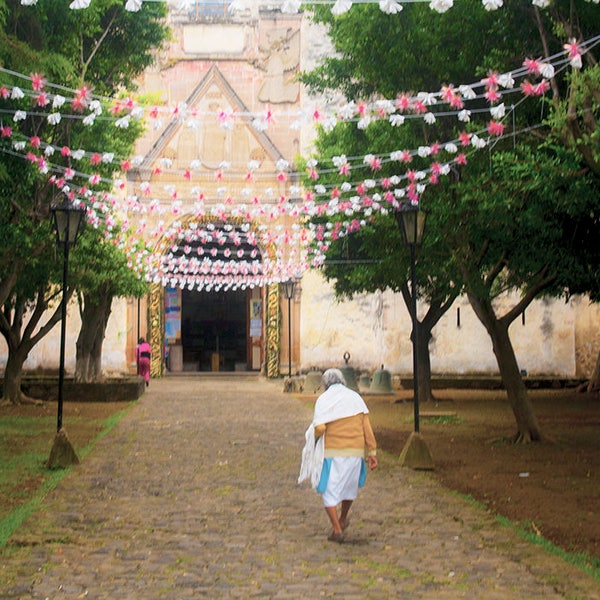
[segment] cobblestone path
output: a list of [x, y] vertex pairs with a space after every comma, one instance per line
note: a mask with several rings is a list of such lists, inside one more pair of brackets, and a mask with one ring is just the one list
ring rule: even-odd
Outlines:
[[529, 544], [481, 510], [439, 486], [431, 475], [399, 468], [396, 457], [380, 454], [380, 468], [370, 475], [354, 506], [345, 544], [327, 542], [328, 522], [319, 497], [308, 487], [296, 483], [305, 429], [311, 417], [311, 408], [281, 391], [283, 383], [244, 378], [173, 377], [152, 381], [149, 389], [122, 421], [47, 498], [43, 506], [15, 535], [16, 540], [38, 539], [44, 541], [25, 554], [13, 551], [0, 558], [6, 568], [19, 569], [19, 579], [9, 590], [0, 590], [1, 599], [125, 599], [246, 598], [434, 599], [599, 598], [598, 582], [534, 545]]

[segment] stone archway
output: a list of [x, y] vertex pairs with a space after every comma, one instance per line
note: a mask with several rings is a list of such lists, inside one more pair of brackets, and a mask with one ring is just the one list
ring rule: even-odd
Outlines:
[[[181, 225], [180, 230], [184, 232], [176, 244], [172, 238], [161, 239], [156, 248], [156, 254], [174, 265], [173, 272], [163, 272], [162, 282], [153, 285], [148, 309], [148, 331], [153, 348], [160, 348], [162, 352], [155, 352], [152, 362], [151, 372], [153, 376], [163, 375], [165, 367], [164, 354], [165, 342], [165, 293], [167, 285], [191, 288], [195, 285], [206, 290], [241, 288], [254, 285], [254, 280], [249, 276], [246, 281], [240, 267], [233, 264], [233, 256], [242, 257], [252, 251], [249, 246], [242, 241], [230, 242], [222, 242], [223, 238], [208, 240], [202, 238], [203, 227], [208, 227], [215, 232], [226, 231], [239, 233], [242, 225], [234, 220], [222, 222], [205, 218], [199, 219], [189, 215]], [[268, 377], [275, 377], [279, 375], [281, 328], [281, 316], [279, 286], [276, 284], [264, 283], [260, 287], [261, 328], [260, 339], [260, 370]], [[229, 277], [216, 277], [212, 284], [204, 271], [211, 260], [204, 262], [196, 258], [191, 266], [193, 274], [183, 281], [176, 265], [190, 267], [191, 257], [207, 254], [218, 261], [225, 256], [232, 259], [222, 267], [229, 272]], [[260, 247], [256, 255], [262, 264], [265, 257], [274, 257], [274, 248], [266, 248]], [[249, 328], [248, 362], [257, 345], [256, 339], [250, 335]], [[257, 271], [257, 266], [253, 263], [253, 269]]]

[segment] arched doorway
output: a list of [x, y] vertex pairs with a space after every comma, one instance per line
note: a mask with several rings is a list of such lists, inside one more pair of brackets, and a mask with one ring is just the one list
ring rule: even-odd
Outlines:
[[163, 365], [172, 372], [195, 371], [265, 371], [272, 377], [274, 357], [266, 355], [273, 354], [274, 345], [266, 339], [279, 334], [270, 330], [278, 319], [271, 318], [267, 303], [274, 301], [263, 276], [263, 252], [258, 243], [256, 234], [246, 225], [238, 225], [227, 222], [198, 222], [191, 219], [181, 228], [176, 241], [163, 239], [161, 263], [154, 275], [162, 281], [161, 291], [162, 301], [152, 302], [159, 314], [150, 318], [159, 331], [168, 356]]

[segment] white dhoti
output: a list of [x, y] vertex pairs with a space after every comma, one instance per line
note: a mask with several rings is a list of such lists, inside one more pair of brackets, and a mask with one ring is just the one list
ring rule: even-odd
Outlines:
[[334, 457], [329, 460], [331, 460], [326, 489], [322, 494], [323, 502], [325, 507], [337, 506], [342, 500], [355, 500], [358, 494], [359, 483], [361, 479], [361, 473], [363, 469], [364, 460], [360, 457]]

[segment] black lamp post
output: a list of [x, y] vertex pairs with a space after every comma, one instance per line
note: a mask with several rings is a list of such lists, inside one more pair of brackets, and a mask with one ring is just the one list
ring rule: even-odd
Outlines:
[[405, 244], [409, 248], [410, 254], [411, 288], [411, 309], [412, 331], [413, 361], [414, 416], [414, 430], [400, 456], [401, 462], [407, 466], [418, 469], [433, 469], [433, 462], [428, 449], [420, 433], [419, 395], [418, 376], [418, 360], [419, 332], [417, 311], [416, 247], [422, 244], [426, 218], [426, 213], [420, 209], [418, 205], [404, 205], [395, 215]]
[[288, 377], [291, 378], [292, 353], [291, 332], [291, 301], [294, 296], [297, 280], [295, 279], [289, 279], [281, 283], [282, 285], [283, 291], [288, 303]]
[[63, 271], [61, 317], [61, 333], [59, 367], [57, 426], [57, 434], [48, 463], [48, 467], [63, 466], [79, 462], [71, 446], [62, 427], [64, 372], [67, 307], [68, 271], [69, 250], [76, 242], [82, 230], [82, 226], [85, 221], [85, 214], [84, 209], [69, 202], [65, 198], [59, 203], [51, 206], [52, 225], [56, 235], [57, 245], [63, 248]]

